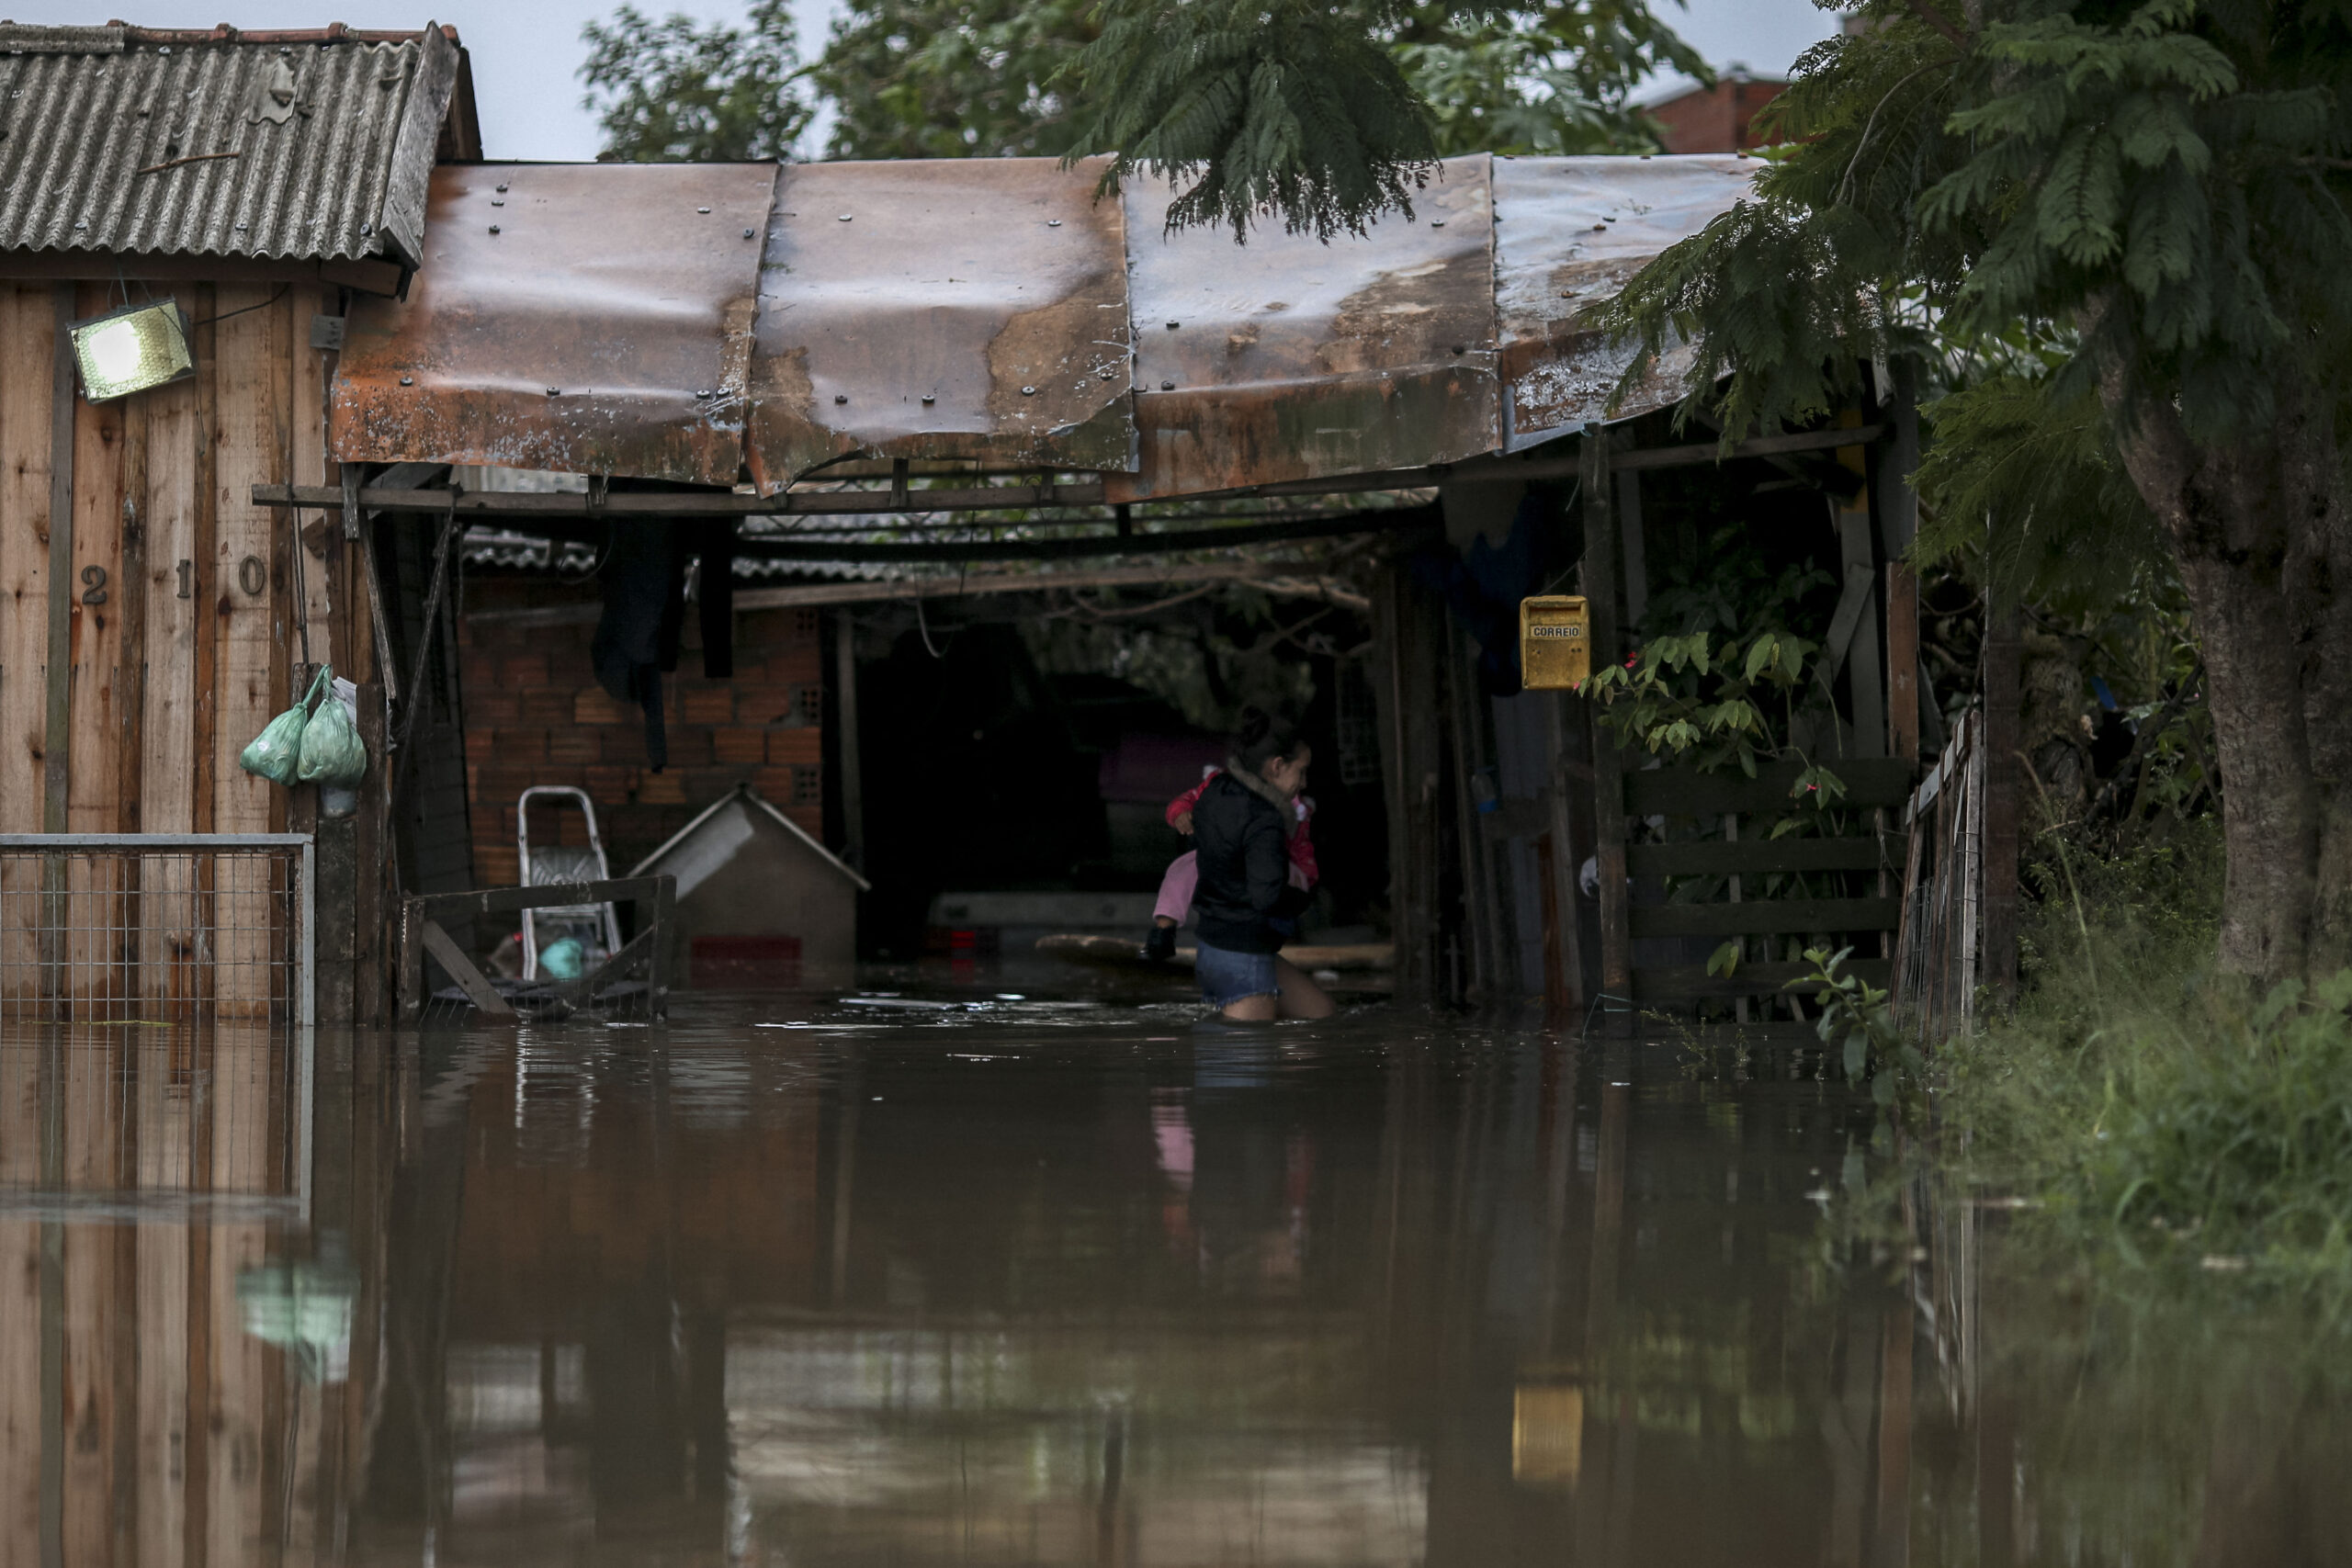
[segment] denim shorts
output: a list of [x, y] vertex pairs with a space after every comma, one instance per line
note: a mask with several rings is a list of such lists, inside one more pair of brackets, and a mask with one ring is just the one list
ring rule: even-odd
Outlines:
[[1280, 995], [1273, 954], [1239, 953], [1216, 948], [1204, 942], [1197, 942], [1195, 969], [1204, 1000], [1220, 1009], [1251, 998]]

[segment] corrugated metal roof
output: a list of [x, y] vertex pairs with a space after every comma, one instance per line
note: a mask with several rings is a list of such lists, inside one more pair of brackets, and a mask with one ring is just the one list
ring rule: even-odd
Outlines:
[[0, 249], [334, 261], [388, 257], [413, 265], [421, 254], [425, 184], [458, 75], [459, 51], [452, 34], [435, 26], [413, 35], [355, 34], [340, 29], [308, 35], [169, 32], [119, 27], [46, 28], [0, 24]]
[[782, 175], [762, 276], [749, 455], [753, 478], [771, 492], [819, 465], [853, 454], [914, 459], [944, 457], [1070, 468], [1125, 468], [1131, 461], [1135, 430], [1129, 400], [1126, 256], [1120, 204], [1091, 199], [1099, 165], [1066, 172], [1044, 159], [791, 165]]
[[[407, 304], [363, 300], [355, 310], [333, 406], [332, 449], [345, 459], [490, 462], [710, 483], [732, 481], [740, 460], [770, 493], [844, 456], [953, 458], [1103, 472], [1108, 500], [1159, 498], [1439, 465], [1533, 444], [1600, 417], [1627, 355], [1590, 330], [1589, 311], [1653, 254], [1702, 227], [1747, 190], [1754, 164], [1727, 156], [1495, 159], [1451, 159], [1415, 208], [1331, 244], [1261, 231], [1239, 249], [1220, 231], [1164, 235], [1165, 192], [1132, 186], [1119, 202], [1092, 203], [1093, 172], [1034, 159], [822, 164], [786, 169], [767, 235], [755, 315], [738, 308], [742, 256], [712, 272], [707, 216], [678, 217], [704, 183], [770, 179], [773, 169], [706, 165], [513, 166], [515, 191], [545, 188], [548, 243], [527, 252], [473, 231], [443, 243], [443, 192], [482, 173], [445, 171], [436, 188], [436, 242]], [[593, 421], [553, 418], [538, 366], [592, 362], [601, 397]], [[1671, 365], [1615, 412], [1621, 420], [1666, 405], [1680, 391]]]
[[1415, 200], [1415, 215], [1389, 214], [1363, 234], [1329, 242], [1263, 228], [1240, 247], [1218, 227], [1165, 232], [1171, 187], [1137, 181], [1125, 189], [1137, 355], [1136, 400], [1142, 450], [1132, 478], [1110, 481], [1110, 500], [1136, 500], [1456, 461], [1493, 448], [1498, 408], [1493, 361], [1493, 208], [1485, 153], [1446, 161]]
[[413, 450], [434, 451], [431, 460], [731, 485], [743, 464], [747, 371], [763, 232], [777, 176], [774, 164], [686, 164], [665, 165], [447, 165], [434, 172], [424, 265], [406, 300], [367, 300], [351, 312], [331, 400], [338, 458], [401, 462]]
[[[1511, 219], [1496, 230], [1494, 280], [1505, 449], [1516, 450], [1600, 419], [1631, 358], [1631, 346], [1611, 344], [1589, 323], [1589, 310], [1614, 296], [1640, 267], [1674, 243], [1696, 232], [1746, 192], [1758, 164], [1736, 156], [1697, 155], [1643, 158], [1497, 158], [1491, 170], [1495, 202]], [[1677, 399], [1690, 354], [1686, 348], [1665, 356], [1650, 377], [1642, 408], [1654, 408]]]

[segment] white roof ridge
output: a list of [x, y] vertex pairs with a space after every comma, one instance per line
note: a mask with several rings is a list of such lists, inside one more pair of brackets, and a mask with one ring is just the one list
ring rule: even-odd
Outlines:
[[712, 803], [646, 856], [627, 874], [633, 877], [653, 874], [651, 868], [728, 804], [740, 797], [758, 807], [861, 890], [870, 892], [872, 884], [831, 852], [821, 842], [760, 794], [749, 782], [739, 782], [732, 789]]

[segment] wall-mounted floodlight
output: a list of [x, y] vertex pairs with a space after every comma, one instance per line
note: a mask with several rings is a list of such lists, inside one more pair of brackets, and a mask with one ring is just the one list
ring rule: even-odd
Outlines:
[[194, 370], [187, 320], [172, 299], [162, 299], [132, 305], [69, 326], [69, 330], [86, 399], [95, 404], [164, 385], [190, 377]]

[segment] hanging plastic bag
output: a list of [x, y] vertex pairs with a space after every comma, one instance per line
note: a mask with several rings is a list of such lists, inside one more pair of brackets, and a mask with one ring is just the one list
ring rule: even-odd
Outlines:
[[350, 709], [332, 694], [319, 705], [301, 734], [296, 777], [300, 782], [347, 788], [357, 784], [367, 772], [368, 754]]
[[301, 745], [309, 725], [309, 708], [332, 678], [331, 667], [322, 666], [300, 702], [273, 719], [241, 752], [240, 764], [245, 771], [282, 785], [290, 786], [296, 780]]

